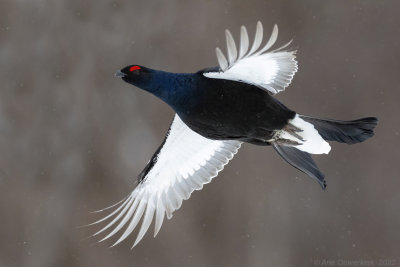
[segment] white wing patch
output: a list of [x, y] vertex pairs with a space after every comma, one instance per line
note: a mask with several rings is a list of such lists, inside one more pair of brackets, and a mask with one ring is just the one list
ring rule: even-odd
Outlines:
[[141, 240], [148, 229], [155, 215], [155, 229], [154, 236], [156, 236], [161, 227], [165, 213], [170, 220], [174, 211], [180, 208], [182, 201], [188, 199], [194, 190], [201, 190], [204, 184], [208, 183], [218, 174], [237, 152], [241, 145], [241, 141], [218, 141], [205, 138], [193, 131], [183, 123], [176, 114], [165, 142], [158, 155], [154, 165], [141, 182], [126, 199], [113, 206], [116, 209], [107, 216], [93, 224], [99, 223], [108, 220], [112, 220], [93, 236], [97, 235], [112, 227], [114, 229], [99, 242], [106, 240], [125, 227], [125, 231], [113, 245], [113, 247], [128, 237], [138, 225], [139, 221], [143, 218], [141, 226], [132, 248]]
[[221, 72], [212, 72], [202, 73], [205, 77], [217, 79], [224, 79], [244, 82], [258, 86], [274, 94], [281, 92], [290, 84], [292, 79], [298, 68], [297, 62], [295, 56], [296, 51], [281, 51], [291, 43], [291, 41], [277, 49], [270, 51], [270, 49], [276, 42], [278, 34], [278, 28], [275, 24], [272, 33], [269, 39], [262, 49], [259, 49], [263, 39], [263, 28], [261, 22], [258, 22], [254, 41], [249, 52], [249, 39], [247, 31], [244, 26], [241, 27], [240, 42], [240, 48], [238, 54], [235, 42], [229, 30], [226, 30], [226, 39], [228, 60], [220, 49], [216, 47], [216, 53]]

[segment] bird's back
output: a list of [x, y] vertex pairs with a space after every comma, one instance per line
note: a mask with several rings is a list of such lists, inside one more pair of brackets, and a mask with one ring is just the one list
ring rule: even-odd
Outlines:
[[264, 90], [250, 84], [235, 81], [220, 79], [212, 79], [205, 77], [200, 73], [194, 75], [194, 81], [187, 85], [191, 95], [183, 101], [177, 111], [178, 114], [187, 125], [195, 131], [206, 137], [214, 139], [245, 139], [254, 135], [261, 129], [271, 131], [283, 128], [287, 124], [288, 120], [294, 117], [295, 113], [286, 107], [277, 100], [271, 96]]

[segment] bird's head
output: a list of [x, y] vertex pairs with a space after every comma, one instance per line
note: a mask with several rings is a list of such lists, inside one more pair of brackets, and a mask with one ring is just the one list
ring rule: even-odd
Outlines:
[[171, 106], [175, 102], [181, 98], [176, 98], [176, 94], [174, 90], [179, 87], [179, 83], [177, 83], [177, 77], [183, 76], [180, 74], [171, 73], [144, 67], [139, 65], [129, 65], [116, 72], [115, 76], [120, 78], [126, 82], [148, 92], [153, 94]]
[[153, 73], [154, 71], [148, 68], [138, 65], [129, 65], [120, 70], [115, 73], [115, 77], [121, 78], [126, 82], [143, 89], [147, 89], [147, 88], [150, 84], [153, 77]]

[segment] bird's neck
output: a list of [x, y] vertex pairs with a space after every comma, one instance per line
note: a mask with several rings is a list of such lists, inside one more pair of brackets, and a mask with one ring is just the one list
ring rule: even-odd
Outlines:
[[162, 71], [154, 70], [152, 79], [151, 79], [143, 86], [139, 86], [143, 89], [153, 94], [165, 102], [169, 105], [176, 111], [179, 107], [185, 100], [190, 97], [192, 89], [193, 80], [195, 79], [195, 75], [190, 73], [171, 73]]

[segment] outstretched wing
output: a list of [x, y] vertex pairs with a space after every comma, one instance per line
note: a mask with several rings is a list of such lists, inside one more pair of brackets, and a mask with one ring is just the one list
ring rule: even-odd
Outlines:
[[238, 53], [235, 42], [229, 30], [226, 30], [227, 53], [228, 60], [220, 49], [216, 47], [216, 53], [220, 68], [220, 72], [204, 72], [203, 75], [209, 78], [224, 79], [244, 82], [255, 85], [264, 89], [273, 94], [283, 91], [290, 83], [298, 68], [297, 62], [295, 56], [296, 51], [283, 51], [292, 41], [279, 48], [271, 51], [270, 49], [276, 42], [278, 34], [278, 28], [275, 24], [271, 36], [263, 48], [259, 49], [263, 39], [263, 28], [261, 22], [258, 22], [256, 30], [255, 39], [249, 51], [249, 39], [247, 31], [244, 26], [241, 27], [240, 42], [240, 48]]
[[241, 145], [240, 141], [218, 141], [205, 138], [193, 131], [183, 123], [176, 114], [166, 138], [144, 170], [139, 176], [139, 184], [127, 198], [112, 207], [116, 209], [107, 216], [93, 224], [99, 223], [107, 220], [111, 220], [108, 224], [94, 235], [97, 235], [113, 227], [113, 230], [99, 242], [109, 238], [125, 227], [125, 230], [113, 246], [125, 240], [134, 230], [143, 216], [143, 221], [133, 247], [140, 241], [148, 229], [155, 214], [155, 228], [154, 237], [159, 232], [165, 213], [170, 220], [174, 211], [180, 208], [182, 201], [188, 199], [193, 191], [202, 189], [203, 185], [210, 182], [236, 154]]

